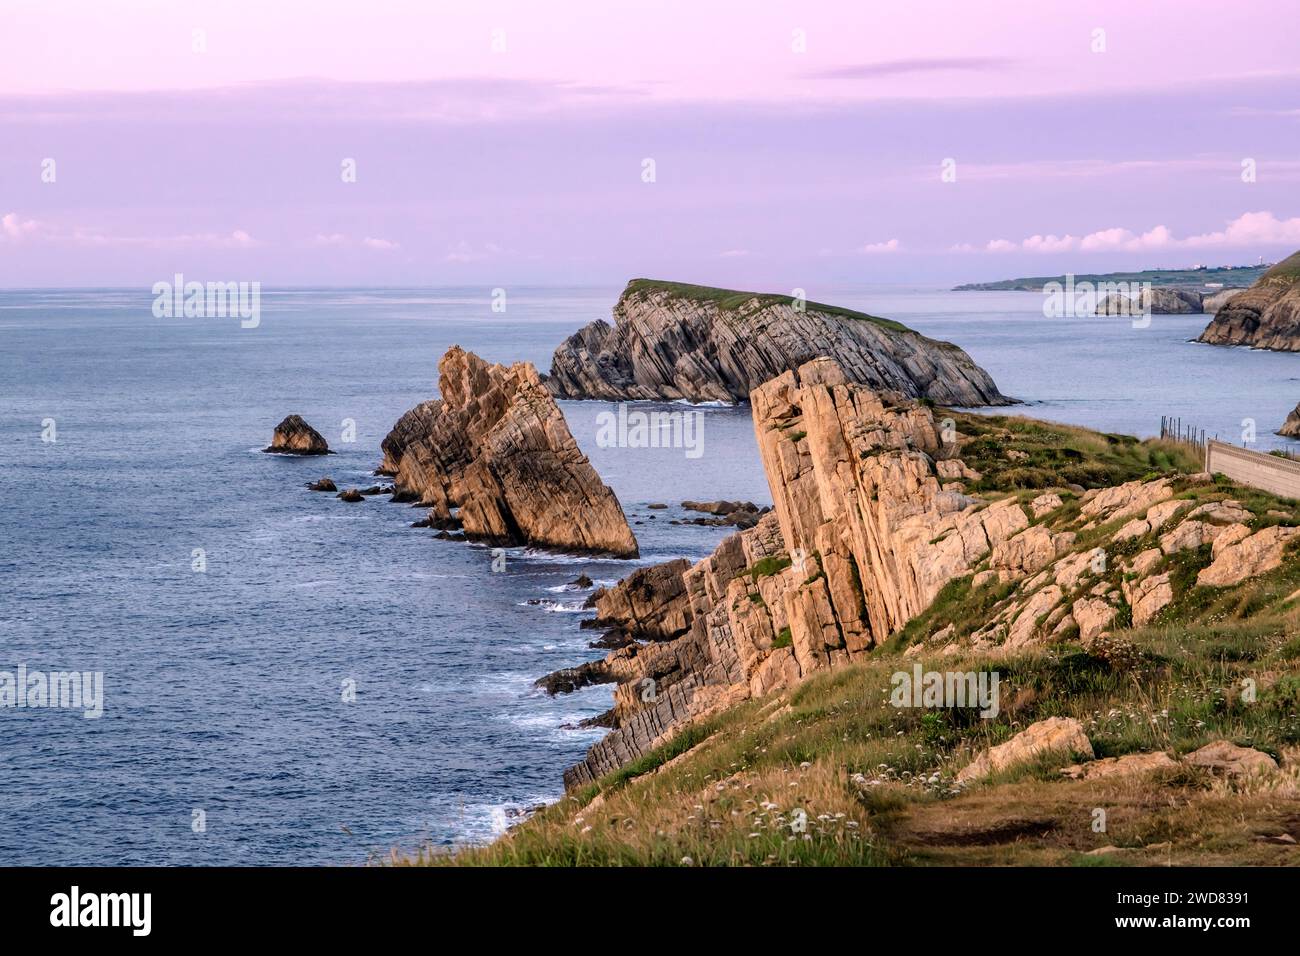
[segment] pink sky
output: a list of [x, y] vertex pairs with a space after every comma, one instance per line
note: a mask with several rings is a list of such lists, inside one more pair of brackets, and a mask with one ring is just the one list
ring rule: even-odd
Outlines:
[[[285, 283], [615, 283], [641, 273], [750, 286], [842, 281], [959, 281], [1019, 274], [1277, 258], [1300, 246], [1300, 70], [1295, 63], [1300, 16], [1293, 2], [1089, 2], [879, 2], [295, 2], [7, 2], [0, 50], [0, 285], [137, 284], [175, 271]], [[341, 180], [343, 160], [356, 160], [356, 183]], [[655, 160], [655, 182], [642, 181], [643, 160]], [[940, 177], [947, 158], [955, 160], [956, 182]], [[41, 178], [53, 158], [55, 181]]]

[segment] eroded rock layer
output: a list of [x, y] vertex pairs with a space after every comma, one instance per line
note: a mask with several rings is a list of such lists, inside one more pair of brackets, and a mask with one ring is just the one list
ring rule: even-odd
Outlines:
[[1197, 341], [1217, 345], [1246, 345], [1254, 348], [1300, 352], [1300, 253], [1296, 253], [1269, 270], [1250, 288], [1235, 295], [1221, 307]]
[[614, 307], [614, 325], [597, 320], [573, 335], [556, 350], [547, 384], [558, 397], [621, 400], [670, 400], [743, 402], [759, 384], [822, 355], [836, 360], [850, 381], [955, 406], [1009, 404], [987, 373], [956, 345], [927, 338], [895, 322], [816, 303], [797, 303], [788, 297], [735, 292], [647, 280], [633, 280]]
[[455, 346], [439, 362], [441, 399], [420, 404], [403, 415], [382, 444], [384, 458], [380, 470], [394, 476], [395, 496], [428, 505], [431, 521], [460, 521], [466, 536], [506, 544], [522, 544], [578, 552], [634, 557], [639, 549], [616, 496], [602, 481], [576, 443], [557, 405], [531, 363], [516, 363], [508, 367], [490, 363]]

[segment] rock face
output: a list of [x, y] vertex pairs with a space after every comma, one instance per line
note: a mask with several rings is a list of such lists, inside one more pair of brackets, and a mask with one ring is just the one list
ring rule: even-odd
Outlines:
[[899, 324], [847, 310], [808, 302], [801, 311], [789, 297], [735, 292], [647, 280], [633, 280], [614, 307], [614, 326], [596, 320], [565, 341], [555, 352], [547, 385], [560, 398], [744, 402], [756, 386], [822, 355], [836, 359], [849, 381], [947, 405], [966, 406], [1009, 404], [988, 375], [958, 346], [929, 339]]
[[1238, 293], [1243, 290], [1239, 288], [1225, 288], [1212, 293], [1205, 293], [1202, 298], [1202, 312], [1213, 316]]
[[1300, 438], [1300, 405], [1296, 405], [1298, 406], [1290, 413], [1282, 426], [1277, 433], [1284, 436]]
[[1183, 760], [1188, 764], [1233, 776], [1246, 776], [1257, 773], [1265, 773], [1277, 769], [1277, 762], [1269, 755], [1253, 748], [1241, 747], [1229, 741], [1220, 740], [1209, 744], [1187, 755]]
[[324, 455], [330, 453], [326, 440], [299, 415], [294, 414], [288, 416], [275, 428], [271, 445], [262, 450], [269, 453], [304, 455]]
[[441, 399], [420, 404], [403, 415], [382, 444], [384, 458], [380, 471], [394, 475], [394, 500], [416, 501], [430, 508], [430, 521], [445, 524], [457, 518], [467, 537], [502, 544], [522, 544], [576, 552], [635, 557], [639, 549], [616, 496], [602, 481], [578, 447], [558, 407], [531, 363], [497, 366], [455, 346], [439, 361]]
[[1214, 318], [1197, 340], [1203, 343], [1221, 345], [1245, 345], [1255, 348], [1288, 351], [1300, 351], [1300, 253], [1296, 253], [1271, 268], [1250, 288], [1237, 294], [1215, 314]]
[[1095, 311], [1097, 315], [1128, 315], [1153, 314], [1178, 314], [1201, 313], [1203, 309], [1203, 294], [1194, 290], [1174, 288], [1154, 287], [1149, 290], [1143, 289], [1136, 301], [1122, 294], [1114, 293], [1106, 296], [1099, 301]]

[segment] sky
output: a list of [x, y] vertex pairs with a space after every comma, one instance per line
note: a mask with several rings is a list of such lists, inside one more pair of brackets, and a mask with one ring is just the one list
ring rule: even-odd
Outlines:
[[1300, 11], [1294, 0], [1066, 2], [1031, 0], [803, 0], [366, 2], [0, 0], [0, 287], [146, 285], [173, 277], [285, 285], [618, 285], [637, 275], [772, 291], [856, 283], [945, 284], [1027, 275], [1274, 261], [1300, 248]]

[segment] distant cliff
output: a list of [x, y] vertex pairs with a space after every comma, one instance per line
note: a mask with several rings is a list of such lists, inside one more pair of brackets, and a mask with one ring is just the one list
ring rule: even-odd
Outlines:
[[1232, 297], [1217, 313], [1197, 341], [1217, 345], [1246, 345], [1254, 348], [1287, 351], [1300, 351], [1300, 251], [1271, 268], [1250, 288]]
[[953, 406], [1010, 405], [989, 376], [958, 346], [925, 337], [899, 323], [841, 308], [779, 296], [639, 279], [631, 281], [614, 308], [614, 326], [602, 320], [591, 323], [565, 341], [554, 354], [548, 385], [556, 397], [613, 400], [670, 400], [744, 402], [761, 383], [819, 357], [833, 358], [852, 382]]
[[635, 557], [639, 549], [615, 494], [604, 483], [578, 447], [558, 407], [531, 363], [497, 366], [455, 346], [439, 362], [441, 399], [424, 402], [403, 415], [383, 442], [382, 472], [393, 475], [396, 495], [429, 506], [430, 518], [443, 525], [462, 526], [467, 537], [505, 544], [525, 544], [554, 549]]

